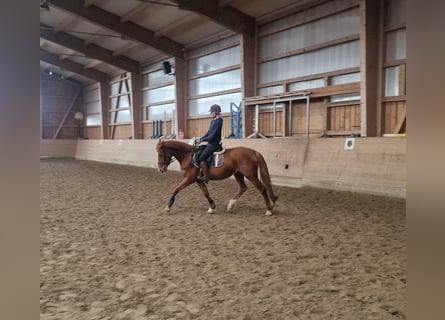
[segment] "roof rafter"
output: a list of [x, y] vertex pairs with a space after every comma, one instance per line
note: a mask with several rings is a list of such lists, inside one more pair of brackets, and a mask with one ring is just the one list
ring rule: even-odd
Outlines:
[[140, 64], [136, 61], [124, 56], [115, 56], [112, 51], [94, 44], [86, 44], [84, 40], [62, 31], [56, 32], [50, 29], [51, 27], [41, 23], [40, 33], [40, 37], [55, 43], [84, 54], [89, 57], [99, 60], [116, 67], [125, 70], [132, 72], [140, 72]]
[[79, 16], [94, 23], [101, 25], [122, 35], [138, 41], [152, 47], [178, 58], [184, 59], [183, 45], [166, 37], [156, 37], [152, 31], [130, 21], [125, 22], [121, 22], [121, 17], [93, 5], [86, 7], [82, 4], [82, 1], [62, 0], [52, 0], [51, 5]]
[[189, 23], [198, 20], [202, 19], [199, 15], [195, 14], [191, 14], [193, 15], [188, 15], [181, 19], [174, 22], [170, 23], [164, 27], [155, 31], [155, 35], [157, 36], [161, 36], [166, 34], [172, 30], [174, 30], [178, 28], [183, 28]]
[[226, 28], [241, 34], [253, 36], [255, 32], [255, 19], [252, 17], [230, 6], [220, 6], [218, 0], [171, 0], [178, 4], [180, 9], [184, 9], [193, 11], [207, 17]]
[[126, 22], [133, 18], [143, 14], [145, 10], [146, 10], [154, 5], [153, 3], [140, 3], [140, 4], [132, 9], [121, 16], [121, 22]]
[[100, 82], [109, 83], [109, 76], [103, 72], [93, 69], [85, 69], [83, 65], [70, 60], [66, 59], [61, 60], [57, 55], [41, 50], [40, 53], [40, 60], [53, 65], [74, 73], [78, 74], [93, 80]]

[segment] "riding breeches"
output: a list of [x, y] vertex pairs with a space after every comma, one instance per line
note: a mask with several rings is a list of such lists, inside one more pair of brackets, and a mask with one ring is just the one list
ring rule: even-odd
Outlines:
[[199, 163], [206, 160], [211, 154], [219, 149], [219, 145], [216, 146], [208, 144], [207, 145], [201, 152], [199, 157], [198, 162]]

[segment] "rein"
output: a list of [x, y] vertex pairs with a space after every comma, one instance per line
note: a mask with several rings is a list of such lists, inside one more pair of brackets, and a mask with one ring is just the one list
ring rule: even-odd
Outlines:
[[159, 153], [158, 161], [158, 165], [163, 165], [167, 166], [176, 160], [181, 163], [186, 157], [188, 153], [194, 151], [187, 148], [182, 142], [178, 142], [170, 141], [169, 142], [165, 141], [165, 145], [160, 145], [158, 149], [158, 155]]
[[173, 157], [172, 157], [169, 159], [167, 159], [167, 156], [164, 148], [162, 148], [163, 160], [163, 162], [158, 162], [158, 165], [164, 165], [168, 166], [169, 165], [177, 159]]
[[177, 159], [173, 158], [171, 159], [169, 160], [171, 161], [158, 162], [158, 165], [167, 165], [167, 166], [169, 165]]

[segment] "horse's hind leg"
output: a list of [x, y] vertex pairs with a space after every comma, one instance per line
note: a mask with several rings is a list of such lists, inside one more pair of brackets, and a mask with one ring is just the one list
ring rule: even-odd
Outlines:
[[255, 187], [259, 190], [263, 197], [267, 208], [268, 209], [265, 214], [268, 215], [272, 215], [272, 213], [273, 203], [272, 203], [268, 194], [267, 189], [259, 179], [255, 177], [251, 178], [253, 179], [249, 179]]
[[230, 199], [228, 204], [227, 207], [227, 211], [231, 211], [233, 208], [235, 204], [239, 199], [243, 193], [247, 190], [247, 187], [244, 180], [244, 175], [239, 172], [238, 172], [234, 174], [236, 181], [237, 182], [239, 186], [239, 190], [237, 194], [231, 199]]

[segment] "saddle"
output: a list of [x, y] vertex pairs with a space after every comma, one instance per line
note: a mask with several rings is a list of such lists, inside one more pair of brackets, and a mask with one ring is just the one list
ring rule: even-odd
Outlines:
[[[214, 167], [222, 167], [224, 163], [224, 156], [225, 148], [223, 148], [221, 144], [220, 144], [217, 150], [211, 155], [207, 158], [205, 160], [206, 163], [209, 168]], [[206, 146], [201, 146], [196, 149], [192, 159], [193, 161], [193, 165], [198, 168], [199, 168], [198, 157], [199, 159], [200, 154], [205, 147]]]

